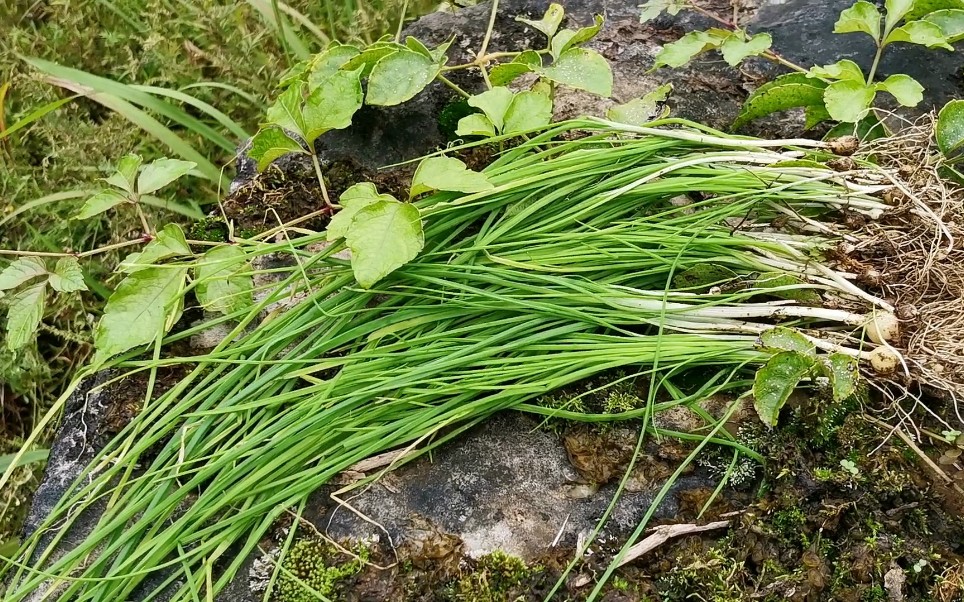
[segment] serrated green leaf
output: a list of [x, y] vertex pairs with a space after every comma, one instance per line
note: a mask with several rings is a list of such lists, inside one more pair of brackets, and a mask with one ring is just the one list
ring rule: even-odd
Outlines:
[[27, 256], [17, 259], [0, 272], [0, 291], [13, 289], [23, 284], [36, 277], [48, 274], [44, 261], [37, 257]]
[[834, 353], [824, 360], [823, 364], [830, 380], [833, 393], [833, 397], [835, 401], [841, 401], [851, 396], [856, 390], [857, 386], [858, 374], [857, 363], [854, 358], [840, 353]]
[[409, 199], [423, 193], [434, 190], [470, 193], [479, 192], [493, 188], [486, 175], [468, 169], [463, 161], [450, 157], [429, 157], [420, 162], [413, 177]]
[[805, 74], [793, 73], [778, 77], [773, 80], [762, 85], [753, 92], [745, 102], [741, 112], [734, 123], [733, 128], [738, 128], [750, 121], [777, 112], [796, 107], [803, 107], [815, 105], [823, 105], [823, 94], [827, 84], [817, 79], [808, 78]]
[[534, 51], [528, 50], [522, 53], [513, 59], [513, 61], [496, 65], [490, 70], [489, 75], [490, 83], [494, 86], [503, 86], [511, 82], [523, 74], [531, 72], [542, 67], [542, 59], [540, 55]]
[[488, 137], [495, 136], [496, 132], [494, 124], [483, 114], [475, 113], [466, 116], [459, 120], [456, 131], [456, 135], [461, 136], [484, 136]]
[[753, 388], [754, 404], [756, 410], [763, 423], [770, 427], [776, 426], [780, 410], [799, 383], [809, 372], [814, 367], [814, 359], [792, 351], [784, 351], [774, 355], [755, 375]]
[[307, 79], [305, 77], [313, 62], [309, 59], [305, 59], [292, 66], [282, 73], [276, 86], [278, 88], [285, 88], [295, 83], [303, 82]]
[[266, 120], [265, 125], [275, 125], [290, 131], [303, 138], [305, 134], [305, 127], [302, 110], [304, 84], [298, 84], [287, 88], [266, 111]]
[[135, 192], [135, 185], [137, 173], [142, 163], [142, 159], [139, 155], [133, 154], [129, 154], [119, 159], [115, 173], [111, 174], [105, 181], [108, 183], [129, 193]]
[[485, 115], [500, 132], [503, 128], [504, 118], [506, 112], [514, 97], [513, 92], [504, 87], [493, 87], [492, 89], [470, 97], [467, 101], [470, 106], [482, 110]]
[[562, 53], [571, 48], [590, 40], [598, 34], [604, 22], [603, 16], [595, 15], [593, 25], [575, 30], [566, 29], [557, 33], [552, 39], [550, 46], [550, 54], [556, 60]]
[[514, 96], [505, 114], [502, 132], [508, 134], [523, 132], [538, 128], [546, 125], [551, 121], [553, 107], [551, 99], [547, 96], [538, 92], [528, 91], [522, 91]]
[[609, 64], [604, 57], [592, 50], [581, 48], [571, 48], [561, 54], [557, 60], [547, 67], [537, 70], [541, 75], [557, 83], [584, 90], [607, 98], [612, 92], [613, 75]]
[[564, 17], [565, 13], [564, 8], [560, 5], [556, 3], [551, 3], [541, 19], [537, 21], [520, 17], [516, 17], [516, 21], [524, 23], [536, 29], [544, 34], [550, 40], [556, 32]]
[[883, 81], [876, 84], [876, 89], [888, 92], [903, 106], [910, 107], [916, 107], [923, 99], [923, 86], [913, 78], [904, 74], [895, 74], [890, 76]]
[[303, 116], [306, 142], [310, 145], [321, 135], [330, 130], [346, 128], [351, 125], [353, 115], [362, 106], [363, 96], [360, 78], [362, 68], [352, 71], [338, 71], [317, 86], [306, 100], [303, 109]]
[[943, 155], [947, 157], [964, 146], [964, 100], [951, 100], [939, 111], [935, 132], [935, 137], [938, 147]]
[[168, 224], [158, 232], [154, 238], [141, 251], [128, 255], [118, 266], [119, 271], [129, 274], [155, 265], [160, 261], [174, 257], [192, 256], [192, 252], [179, 225], [175, 224]]
[[874, 99], [876, 92], [873, 86], [867, 86], [862, 82], [847, 80], [832, 82], [824, 91], [824, 103], [828, 112], [834, 120], [845, 122], [856, 122], [864, 115]]
[[[821, 298], [817, 291], [811, 288], [799, 286], [804, 282], [792, 275], [782, 272], [764, 272], [757, 277], [753, 287], [761, 289], [766, 295], [782, 299], [793, 300], [806, 305], [817, 306], [821, 304]], [[819, 167], [827, 169], [825, 165]], [[785, 290], [774, 290], [783, 288]]]
[[308, 73], [308, 84], [310, 92], [336, 74], [347, 62], [360, 54], [359, 49], [351, 45], [338, 44], [330, 47], [312, 59]]
[[250, 148], [246, 154], [257, 163], [258, 170], [262, 171], [277, 159], [292, 152], [301, 153], [307, 153], [301, 143], [293, 139], [281, 128], [272, 126], [260, 130], [252, 139]]
[[351, 186], [342, 193], [339, 199], [340, 210], [334, 214], [327, 227], [326, 236], [328, 241], [332, 242], [345, 236], [349, 230], [356, 214], [360, 209], [380, 201], [398, 201], [390, 194], [379, 194], [374, 184], [369, 182], [363, 182]]
[[57, 262], [53, 271], [49, 276], [49, 283], [53, 289], [59, 292], [71, 292], [88, 290], [84, 280], [83, 273], [76, 257], [61, 257]]
[[952, 44], [964, 39], [964, 9], [955, 9], [953, 10], [942, 10], [929, 14], [924, 17], [925, 21], [933, 23], [939, 27], [947, 42]]
[[880, 25], [881, 15], [876, 6], [864, 0], [860, 0], [850, 7], [842, 11], [834, 27], [834, 33], [865, 32], [876, 40], [880, 40]]
[[363, 70], [362, 77], [368, 77], [379, 60], [388, 55], [407, 48], [407, 47], [391, 42], [377, 42], [363, 50], [360, 54], [354, 57], [345, 63], [342, 68], [346, 70], [354, 70], [361, 67]]
[[835, 80], [850, 80], [864, 82], [865, 77], [860, 67], [853, 61], [845, 59], [832, 64], [821, 66], [813, 66], [807, 73], [807, 77], [812, 77]]
[[761, 344], [767, 349], [779, 351], [791, 351], [812, 358], [816, 358], [816, 348], [814, 344], [800, 333], [793, 329], [785, 327], [775, 327], [764, 332], [760, 336]]
[[195, 278], [197, 282], [195, 292], [198, 301], [206, 310], [227, 314], [249, 308], [253, 303], [253, 285], [250, 266], [244, 251], [237, 246], [224, 245], [211, 248], [198, 261], [195, 267]]
[[162, 158], [153, 161], [142, 168], [137, 180], [137, 191], [139, 195], [150, 194], [170, 184], [188, 173], [198, 165], [194, 162], [175, 159]]
[[731, 36], [725, 39], [720, 48], [721, 53], [725, 61], [732, 66], [736, 66], [745, 59], [750, 56], [759, 56], [768, 50], [772, 45], [772, 38], [769, 34], [763, 33], [759, 33], [746, 40], [736, 35]]
[[706, 51], [718, 48], [732, 34], [726, 31], [724, 35], [715, 30], [689, 32], [676, 41], [663, 46], [657, 54], [655, 60], [654, 69], [664, 66], [673, 67], [680, 67], [688, 63], [696, 56]]
[[811, 105], [804, 108], [805, 114], [805, 130], [808, 130], [822, 123], [831, 119], [831, 117], [829, 113], [823, 105]]
[[346, 241], [352, 253], [351, 263], [353, 272], [360, 286], [367, 289], [395, 270], [415, 258], [424, 246], [424, 238], [419, 210], [414, 205], [393, 201], [380, 201], [362, 208], [358, 211], [346, 236]]
[[166, 333], [172, 317], [178, 313], [179, 302], [183, 302], [182, 293], [188, 268], [180, 266], [160, 266], [139, 270], [127, 276], [118, 286], [107, 302], [102, 316], [95, 331], [94, 342], [96, 350], [92, 364], [99, 366], [112, 356], [149, 343]]
[[885, 9], [886, 13], [885, 22], [885, 29], [889, 31], [913, 8], [916, 0], [885, 0]]
[[664, 11], [674, 16], [679, 13], [686, 4], [684, 0], [650, 0], [639, 7], [642, 9], [640, 16], [640, 23], [645, 23], [656, 18]]
[[916, 0], [911, 10], [906, 17], [908, 21], [919, 19], [940, 10], [959, 9], [964, 10], [964, 0]]
[[885, 45], [897, 42], [901, 42], [922, 45], [930, 49], [941, 48], [952, 51], [955, 49], [947, 41], [941, 28], [936, 24], [926, 21], [912, 21], [893, 30], [884, 41]]
[[99, 192], [85, 201], [81, 208], [71, 219], [75, 220], [86, 219], [92, 217], [110, 209], [119, 204], [125, 202], [129, 202], [128, 197], [118, 190], [112, 189], [104, 189]]
[[368, 104], [384, 106], [396, 105], [411, 99], [425, 88], [439, 74], [440, 66], [430, 58], [406, 48], [385, 56], [376, 63], [369, 77], [367, 97]]
[[45, 295], [46, 281], [24, 288], [9, 298], [6, 328], [6, 340], [7, 348], [11, 350], [19, 349], [32, 341], [43, 316], [45, 304]]
[[659, 105], [667, 99], [673, 88], [671, 83], [666, 83], [641, 97], [632, 100], [624, 104], [611, 107], [607, 112], [607, 118], [616, 122], [639, 126], [645, 124], [658, 116], [659, 110]]

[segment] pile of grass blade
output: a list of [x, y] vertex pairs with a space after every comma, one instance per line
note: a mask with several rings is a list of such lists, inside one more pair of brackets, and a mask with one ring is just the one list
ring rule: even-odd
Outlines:
[[[358, 461], [391, 449], [429, 450], [498, 411], [524, 407], [541, 395], [608, 370], [628, 369], [651, 381], [647, 407], [615, 418], [643, 418], [647, 435], [660, 432], [650, 419], [657, 412], [725, 391], [742, 392], [750, 375], [774, 353], [758, 346], [758, 330], [776, 322], [798, 327], [828, 348], [863, 357], [863, 315], [890, 307], [818, 260], [833, 228], [821, 218], [842, 208], [875, 217], [887, 208], [861, 186], [813, 162], [825, 157], [765, 142], [677, 129], [635, 137], [595, 122], [573, 120], [533, 135], [529, 142], [505, 152], [485, 170], [495, 188], [475, 194], [438, 193], [416, 201], [425, 221], [425, 251], [370, 290], [357, 289], [348, 263], [336, 257], [341, 245], [324, 245], [325, 232], [279, 242], [248, 242], [248, 256], [286, 254], [297, 266], [268, 291], [255, 309], [221, 319], [238, 321], [234, 331], [212, 351], [201, 356], [142, 359], [130, 352], [112, 365], [127, 374], [181, 363], [194, 369], [166, 393], [146, 402], [142, 412], [97, 456], [1, 575], [10, 582], [5, 600], [96, 600], [153, 599], [196, 600], [222, 591], [279, 516]], [[666, 433], [753, 453], [711, 422], [706, 433]], [[718, 373], [701, 387], [681, 390], [676, 377], [697, 368]], [[831, 313], [796, 300], [807, 294], [834, 300]], [[776, 219], [792, 222], [804, 234], [788, 234], [770, 227]], [[707, 266], [718, 267], [715, 277], [696, 282], [687, 278]], [[96, 523], [91, 532], [78, 532], [79, 518], [90, 512]], [[208, 323], [168, 337], [169, 344], [203, 331]], [[291, 306], [264, 319], [263, 310], [279, 302]]]

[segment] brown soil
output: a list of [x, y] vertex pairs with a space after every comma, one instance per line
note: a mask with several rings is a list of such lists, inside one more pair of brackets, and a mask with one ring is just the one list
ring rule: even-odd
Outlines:
[[[319, 211], [325, 211], [316, 217], [300, 224], [304, 228], [319, 230], [324, 228], [330, 217], [315, 173], [309, 161], [284, 171], [273, 165], [242, 186], [225, 199], [222, 206], [226, 218], [233, 221], [237, 230], [244, 233], [257, 233]], [[354, 184], [361, 182], [373, 182], [380, 192], [391, 194], [401, 200], [407, 198], [408, 186], [415, 166], [408, 165], [372, 172], [350, 160], [335, 161], [322, 170], [330, 201], [335, 203], [342, 192]]]

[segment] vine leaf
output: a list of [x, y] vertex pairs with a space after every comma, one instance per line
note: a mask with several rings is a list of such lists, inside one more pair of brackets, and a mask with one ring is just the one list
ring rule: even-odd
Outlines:
[[353, 272], [359, 285], [367, 289], [395, 270], [415, 258], [424, 246], [424, 236], [419, 212], [416, 206], [391, 199], [377, 201], [358, 210], [346, 235], [346, 241], [352, 253], [351, 263]]
[[834, 63], [822, 66], [813, 66], [807, 73], [807, 77], [836, 80], [850, 80], [864, 82], [866, 79], [860, 67], [853, 61], [845, 59]]
[[134, 193], [137, 173], [142, 163], [142, 159], [139, 155], [133, 154], [128, 154], [120, 159], [117, 164], [115, 172], [105, 180], [108, 184], [121, 189], [129, 193]]
[[155, 265], [159, 261], [173, 257], [190, 256], [192, 252], [179, 225], [175, 224], [168, 224], [139, 252], [132, 253], [125, 258], [118, 267], [119, 271], [130, 274]]
[[301, 138], [305, 138], [305, 126], [301, 106], [303, 99], [303, 83], [287, 88], [266, 111], [266, 124], [275, 125], [296, 134]]
[[505, 114], [514, 98], [514, 93], [505, 87], [493, 87], [492, 89], [470, 97], [467, 101], [470, 106], [480, 109], [497, 130], [501, 131], [503, 127]]
[[874, 86], [867, 86], [862, 82], [850, 80], [842, 80], [831, 83], [824, 91], [824, 103], [828, 112], [834, 120], [851, 123], [856, 122], [863, 116], [875, 97], [876, 93]]
[[524, 132], [544, 126], [550, 122], [552, 115], [552, 101], [548, 96], [539, 92], [529, 91], [523, 91], [514, 96], [505, 113], [502, 133], [509, 134]]
[[648, 0], [645, 4], [641, 5], [642, 10], [640, 16], [640, 23], [645, 23], [656, 18], [664, 11], [671, 15], [675, 16], [685, 7], [686, 3], [684, 0]]
[[338, 72], [347, 62], [360, 54], [359, 50], [356, 46], [341, 44], [335, 42], [325, 50], [319, 54], [311, 61], [308, 74], [308, 81], [309, 89], [313, 90]]
[[761, 343], [764, 347], [772, 350], [787, 351], [791, 351], [810, 358], [816, 358], [816, 348], [814, 344], [800, 333], [791, 328], [783, 327], [774, 327], [760, 334]]
[[345, 237], [350, 228], [356, 214], [360, 209], [380, 201], [398, 201], [390, 194], [379, 194], [374, 184], [369, 182], [362, 182], [354, 185], [345, 190], [339, 197], [340, 210], [334, 214], [327, 227], [326, 235], [329, 242], [333, 242], [340, 238]]
[[951, 100], [939, 111], [935, 132], [935, 136], [938, 147], [945, 157], [949, 157], [964, 145], [964, 100]]
[[923, 86], [913, 78], [904, 74], [895, 74], [888, 77], [882, 82], [877, 83], [875, 86], [876, 90], [888, 92], [903, 106], [910, 107], [916, 107], [923, 99]]
[[38, 257], [27, 256], [17, 259], [0, 272], [0, 291], [13, 289], [23, 284], [36, 277], [48, 274], [45, 263]]
[[372, 105], [389, 106], [396, 105], [411, 99], [425, 88], [439, 73], [440, 65], [431, 58], [409, 49], [405, 48], [386, 55], [377, 61], [371, 72], [368, 83], [367, 102]]
[[70, 218], [76, 220], [86, 219], [107, 211], [117, 205], [125, 202], [129, 202], [129, 198], [120, 191], [113, 189], [104, 189], [87, 199], [78, 212]]
[[199, 303], [207, 310], [227, 314], [249, 308], [253, 302], [252, 292], [253, 286], [250, 267], [246, 260], [246, 253], [235, 245], [221, 245], [208, 250], [199, 260], [195, 267], [195, 277], [197, 284], [195, 291]]
[[916, 0], [885, 0], [885, 9], [886, 13], [885, 24], [885, 29], [889, 31], [899, 22], [900, 22], [914, 6]]
[[95, 354], [92, 364], [99, 366], [112, 356], [151, 342], [165, 333], [176, 319], [183, 299], [182, 294], [188, 268], [179, 266], [162, 266], [139, 270], [127, 276], [118, 286], [109, 299], [94, 334]]
[[550, 4], [543, 17], [537, 21], [520, 17], [516, 17], [516, 21], [524, 23], [536, 29], [541, 32], [550, 40], [552, 39], [563, 19], [565, 14], [564, 8], [559, 3]]
[[288, 136], [280, 127], [268, 127], [262, 129], [252, 138], [251, 145], [248, 151], [248, 156], [256, 162], [259, 171], [263, 171], [275, 160], [290, 153], [307, 153], [301, 143]]
[[607, 110], [607, 116], [610, 120], [631, 125], [642, 125], [657, 117], [661, 117], [669, 112], [667, 108], [660, 110], [661, 104], [666, 101], [673, 88], [672, 83], [666, 83], [639, 98], [634, 99], [624, 104], [614, 106]]
[[793, 351], [783, 351], [772, 356], [765, 365], [756, 372], [753, 386], [754, 406], [762, 422], [771, 428], [776, 425], [780, 410], [785, 404], [790, 395], [800, 382], [814, 366], [814, 359]]
[[831, 119], [831, 117], [825, 106], [821, 105], [811, 105], [804, 108], [805, 114], [805, 130], [811, 129], [817, 125]]
[[541, 69], [543, 64], [541, 56], [536, 51], [528, 50], [515, 57], [512, 61], [498, 64], [491, 68], [489, 75], [489, 79], [493, 86], [504, 86], [513, 81], [518, 77], [524, 74]]
[[923, 20], [936, 24], [940, 29], [947, 42], [952, 44], [964, 39], [964, 10], [960, 9], [956, 9], [952, 10], [948, 9], [934, 12], [925, 16]]
[[770, 34], [760, 33], [753, 36], [746, 40], [740, 35], [735, 34], [731, 35], [724, 40], [720, 48], [721, 53], [725, 61], [731, 66], [736, 66], [745, 59], [750, 56], [759, 56], [768, 50], [772, 45], [772, 38]]
[[46, 281], [29, 286], [12, 295], [9, 301], [6, 329], [7, 334], [6, 339], [7, 348], [11, 350], [19, 349], [31, 341], [41, 321], [44, 312]]
[[456, 131], [456, 135], [461, 136], [483, 136], [490, 137], [496, 135], [495, 126], [484, 114], [474, 113], [464, 117], [459, 120]]
[[408, 48], [392, 41], [378, 41], [362, 50], [362, 52], [345, 63], [342, 68], [348, 70], [354, 70], [360, 67], [363, 69], [362, 74], [363, 77], [368, 77], [379, 60], [400, 50]]
[[[822, 300], [819, 294], [813, 289], [800, 287], [806, 282], [793, 275], [783, 272], [762, 272], [756, 279], [753, 286], [762, 290], [766, 295], [779, 298], [794, 300], [802, 304], [814, 306], [820, 305]], [[820, 168], [826, 169], [826, 165], [818, 164]]]
[[681, 67], [689, 62], [696, 56], [706, 51], [717, 48], [730, 36], [731, 32], [718, 29], [712, 29], [704, 31], [689, 32], [676, 41], [663, 46], [656, 56], [653, 70], [663, 66], [674, 67]]
[[593, 25], [574, 30], [566, 29], [559, 32], [552, 38], [550, 45], [550, 54], [556, 61], [566, 50], [590, 40], [598, 34], [604, 22], [602, 15], [595, 15]]
[[879, 10], [871, 3], [864, 0], [860, 0], [850, 7], [842, 11], [834, 27], [834, 33], [864, 32], [873, 37], [875, 41], [879, 40], [881, 35], [880, 24], [881, 16]]
[[304, 137], [309, 146], [322, 134], [334, 129], [342, 129], [351, 125], [353, 115], [362, 106], [363, 96], [360, 78], [362, 68], [351, 71], [339, 71], [330, 76], [313, 90], [305, 102], [303, 109]]
[[435, 190], [471, 193], [492, 189], [493, 186], [485, 175], [468, 169], [462, 161], [451, 157], [430, 157], [420, 162], [413, 177], [409, 198], [413, 198], [422, 193]]
[[828, 84], [817, 79], [809, 78], [804, 74], [793, 73], [784, 75], [762, 85], [753, 92], [744, 104], [740, 114], [735, 121], [733, 127], [738, 128], [752, 120], [780, 111], [796, 107], [803, 107], [815, 105], [823, 105], [824, 90]]
[[198, 165], [194, 162], [175, 159], [162, 158], [153, 161], [142, 168], [137, 180], [137, 194], [143, 195], [152, 193], [184, 176]]
[[536, 70], [543, 76], [557, 83], [584, 90], [608, 98], [612, 93], [613, 75], [609, 64], [604, 57], [595, 51], [583, 48], [571, 48], [561, 54], [550, 66]]
[[884, 45], [896, 42], [901, 42], [922, 45], [930, 49], [941, 48], [952, 51], [955, 49], [947, 41], [941, 27], [928, 21], [912, 21], [893, 30], [884, 41]]
[[48, 281], [52, 288], [58, 292], [71, 292], [88, 290], [84, 280], [83, 273], [76, 257], [61, 257], [55, 264], [54, 271], [50, 273]]
[[831, 382], [834, 401], [841, 401], [849, 397], [856, 391], [858, 375], [857, 364], [854, 358], [840, 353], [833, 353], [823, 362], [825, 370], [828, 375]]

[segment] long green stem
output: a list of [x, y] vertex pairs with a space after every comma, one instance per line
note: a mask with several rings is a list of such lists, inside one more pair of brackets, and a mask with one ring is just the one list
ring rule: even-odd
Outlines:
[[334, 207], [329, 197], [317, 153], [312, 148], [311, 156], [314, 169], [322, 193], [323, 199], [327, 207], [332, 208]]

